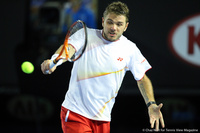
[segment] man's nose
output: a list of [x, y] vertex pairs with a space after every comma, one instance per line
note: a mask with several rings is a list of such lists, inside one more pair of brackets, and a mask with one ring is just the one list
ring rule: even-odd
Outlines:
[[111, 26], [111, 30], [114, 31], [115, 31], [117, 27], [116, 24], [114, 24]]

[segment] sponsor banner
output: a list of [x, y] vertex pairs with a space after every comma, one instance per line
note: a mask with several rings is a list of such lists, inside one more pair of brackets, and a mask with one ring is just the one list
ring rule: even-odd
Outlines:
[[169, 45], [172, 51], [177, 57], [185, 62], [194, 66], [200, 67], [200, 13], [198, 14], [192, 15], [182, 20], [173, 27], [169, 35]]

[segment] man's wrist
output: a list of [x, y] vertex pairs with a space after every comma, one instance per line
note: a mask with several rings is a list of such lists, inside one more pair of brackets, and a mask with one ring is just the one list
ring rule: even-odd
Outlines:
[[150, 101], [146, 104], [147, 106], [147, 108], [153, 104], [157, 104], [156, 103], [155, 101]]

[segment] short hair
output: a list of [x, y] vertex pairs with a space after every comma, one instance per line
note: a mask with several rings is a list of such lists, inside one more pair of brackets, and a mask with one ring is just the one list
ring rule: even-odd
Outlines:
[[126, 4], [119, 1], [117, 2], [113, 2], [107, 6], [103, 14], [104, 19], [109, 13], [114, 13], [118, 15], [124, 15], [126, 18], [126, 22], [129, 22], [129, 9], [127, 5]]

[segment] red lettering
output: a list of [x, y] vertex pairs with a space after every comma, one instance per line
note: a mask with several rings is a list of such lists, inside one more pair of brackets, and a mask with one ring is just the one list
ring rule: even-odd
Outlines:
[[124, 59], [120, 57], [116, 60], [121, 61]]
[[194, 47], [195, 41], [196, 43], [199, 47], [200, 49], [200, 31], [197, 36], [195, 35], [194, 30], [195, 29], [194, 26], [190, 26], [188, 27], [189, 33], [189, 37], [188, 41], [189, 39], [188, 44], [188, 54], [193, 54], [194, 52]]

